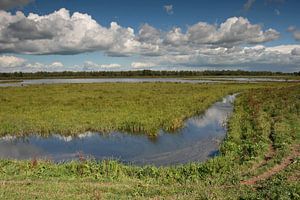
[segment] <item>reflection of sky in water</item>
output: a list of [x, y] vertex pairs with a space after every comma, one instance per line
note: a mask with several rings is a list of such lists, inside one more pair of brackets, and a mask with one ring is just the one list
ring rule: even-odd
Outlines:
[[297, 82], [298, 80], [273, 79], [271, 78], [247, 78], [225, 77], [216, 77], [218, 78], [200, 79], [191, 79], [169, 78], [99, 78], [65, 79], [37, 79], [23, 80], [22, 82], [8, 83], [1, 83], [0, 81], [0, 87], [19, 86], [31, 85], [38, 84], [47, 84], [68, 83], [107, 83], [120, 82], [129, 83], [152, 82], [170, 82], [193, 83], [215, 83], [227, 81], [246, 82]]
[[33, 79], [23, 80], [22, 82], [8, 83], [0, 83], [0, 87], [17, 86], [33, 85], [38, 84], [47, 84], [68, 83], [113, 83], [117, 82], [130, 83], [153, 82], [171, 82], [192, 83], [208, 83], [219, 82], [221, 81], [203, 80], [190, 80], [186, 79], [170, 78], [84, 78], [82, 79]]
[[17, 138], [10, 136], [3, 137], [0, 141], [0, 158], [29, 159], [35, 157], [51, 159], [55, 161], [63, 161], [77, 158], [78, 152], [96, 159], [113, 158], [119, 159], [125, 162], [133, 162], [137, 164], [147, 164], [164, 165], [189, 162], [190, 161], [202, 161], [208, 159], [210, 155], [217, 151], [220, 141], [224, 138], [226, 130], [223, 125], [229, 115], [232, 111], [232, 106], [234, 96], [228, 96], [221, 101], [216, 103], [208, 109], [203, 115], [192, 117], [186, 121], [183, 128], [173, 133], [168, 133], [161, 130], [158, 137], [154, 140], [150, 140], [144, 135], [137, 135], [115, 132], [108, 134], [103, 134], [88, 132], [79, 135], [75, 137], [67, 136], [63, 136], [56, 134], [46, 138], [36, 136], [32, 136], [21, 138]]

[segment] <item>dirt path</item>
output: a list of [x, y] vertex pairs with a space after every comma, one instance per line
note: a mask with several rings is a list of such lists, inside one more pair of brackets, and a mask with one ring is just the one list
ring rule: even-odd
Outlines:
[[[267, 179], [283, 170], [284, 169], [293, 162], [293, 161], [296, 157], [300, 156], [300, 152], [299, 149], [300, 145], [295, 145], [290, 155], [284, 158], [282, 162], [269, 169], [263, 173], [259, 175], [253, 177], [249, 179], [242, 181], [241, 180], [241, 184], [246, 185], [253, 185], [257, 183], [258, 181], [262, 181]], [[257, 165], [257, 169], [264, 164], [268, 163], [266, 162], [271, 158], [268, 158], [268, 160], [266, 159]]]

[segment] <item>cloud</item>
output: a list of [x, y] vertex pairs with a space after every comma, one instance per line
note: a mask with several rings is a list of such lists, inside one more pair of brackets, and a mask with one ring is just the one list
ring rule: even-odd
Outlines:
[[295, 31], [293, 32], [293, 36], [295, 40], [300, 41], [300, 30]]
[[296, 56], [300, 56], [300, 47], [296, 47], [298, 48], [294, 48], [291, 52], [292, 55]]
[[19, 67], [25, 64], [26, 62], [26, 60], [22, 58], [17, 57], [13, 56], [4, 55], [0, 56], [0, 67], [3, 68], [12, 68]]
[[0, 10], [8, 10], [14, 8], [19, 8], [24, 6], [34, 1], [35, 0], [0, 0]]
[[105, 64], [99, 65], [103, 68], [119, 68], [122, 66], [119, 64], [113, 63], [111, 64]]
[[54, 62], [50, 64], [49, 67], [57, 68], [61, 68], [65, 66], [60, 62]]
[[282, 13], [277, 9], [274, 9], [275, 14], [278, 16]]
[[98, 64], [91, 61], [86, 61], [83, 65], [65, 66], [62, 62], [58, 61], [53, 62], [49, 64], [47, 64], [39, 62], [32, 62], [22, 58], [10, 55], [4, 55], [0, 56], [0, 72], [14, 72], [18, 71], [29, 72], [48, 71], [52, 72], [57, 71], [98, 71], [105, 70], [118, 69], [122, 66], [119, 64], [114, 63], [108, 64]]
[[175, 27], [173, 29], [168, 32], [163, 40], [165, 44], [169, 44], [175, 46], [183, 45], [188, 43], [188, 39], [186, 34], [182, 33], [182, 32], [181, 28]]
[[38, 62], [31, 62], [25, 59], [16, 56], [10, 55], [3, 55], [1, 56], [0, 57], [0, 72], [12, 72], [19, 71], [28, 72], [47, 71], [62, 71], [66, 70], [66, 67], [60, 62], [54, 62], [49, 64], [45, 64]]
[[128, 55], [136, 49], [134, 48], [139, 48], [140, 44], [135, 38], [134, 31], [132, 28], [123, 28], [113, 21], [108, 29], [100, 25], [88, 15], [76, 12], [71, 15], [69, 11], [63, 8], [48, 15], [41, 16], [31, 13], [26, 17], [23, 13], [19, 11], [14, 15], [4, 11], [0, 11], [0, 52], [9, 52], [31, 54], [75, 54], [85, 52], [102, 50], [112, 55], [115, 53], [122, 55]]
[[289, 32], [294, 32], [296, 29], [296, 27], [294, 26], [289, 26], [287, 30]]
[[177, 45], [180, 43], [201, 44], [205, 44], [225, 46], [232, 46], [240, 44], [255, 44], [262, 43], [278, 39], [280, 34], [274, 29], [268, 29], [265, 31], [263, 31], [261, 26], [256, 24], [251, 24], [246, 18], [240, 17], [232, 17], [229, 18], [219, 26], [214, 25], [204, 22], [200, 22], [189, 27], [186, 33], [184, 35], [180, 28], [175, 28], [167, 34], [166, 41], [172, 44]]
[[155, 66], [155, 64], [151, 62], [132, 62], [131, 65], [131, 67], [136, 68], [147, 68]]
[[249, 47], [228, 47], [206, 48], [202, 48], [201, 50], [193, 51], [188, 54], [167, 54], [154, 58], [156, 59], [146, 57], [142, 60], [141, 58], [140, 62], [152, 62], [154, 66], [163, 66], [182, 69], [183, 68], [190, 67], [190, 69], [215, 69], [213, 70], [222, 69], [250, 69], [263, 70], [296, 71], [300, 70], [300, 56], [295, 56], [295, 49], [300, 48], [300, 45], [285, 45], [270, 47], [266, 47], [262, 45], [256, 45]]
[[121, 65], [116, 63], [106, 64], [98, 64], [91, 61], [85, 61], [83, 65], [83, 70], [86, 71], [97, 71], [105, 69], [107, 70], [116, 68], [120, 68], [121, 66]]
[[57, 61], [47, 64], [36, 62], [32, 62], [15, 56], [5, 55], [0, 57], [0, 72], [10, 72], [21, 71], [26, 72], [49, 71], [100, 71], [115, 70], [146, 69], [169, 70], [177, 70], [181, 69], [188, 70], [207, 70], [230, 69], [234, 70], [239, 69], [283, 71], [300, 71], [300, 45], [284, 45], [269, 47], [261, 45], [257, 45], [249, 47], [231, 47], [203, 48], [195, 51], [191, 50], [188, 54], [180, 53], [169, 53], [154, 57], [145, 56], [141, 56], [138, 61], [132, 62], [130, 66], [122, 68], [120, 64], [115, 63], [107, 64], [98, 64], [91, 61], [86, 61], [83, 65], [65, 66], [62, 62]]
[[244, 5], [243, 7], [245, 11], [246, 10], [247, 11], [251, 9], [251, 8], [255, 2], [257, 0], [247, 0]]
[[294, 26], [289, 26], [287, 30], [289, 32], [291, 32], [295, 40], [300, 41], [300, 30], [298, 29]]
[[154, 27], [146, 23], [141, 26], [138, 33], [138, 38], [140, 42], [145, 42], [149, 43], [156, 44], [160, 43], [161, 39], [161, 32]]
[[164, 5], [163, 7], [167, 14], [172, 15], [174, 13], [173, 9], [173, 5], [169, 4], [171, 5]]
[[67, 10], [63, 8], [47, 15], [41, 16], [31, 13], [26, 17], [22, 12], [18, 12], [14, 15], [5, 11], [0, 11], [0, 53], [44, 54], [76, 54], [85, 52], [100, 51], [109, 56], [128, 56], [137, 55], [158, 56], [170, 50], [169, 48], [173, 46], [172, 52], [175, 47], [186, 45], [188, 46], [183, 48], [200, 48], [203, 44], [208, 45], [231, 46], [243, 44], [256, 44], [266, 42], [279, 38], [279, 33], [273, 29], [268, 29], [264, 31], [260, 25], [250, 23], [247, 18], [239, 17], [235, 17], [229, 18], [220, 25], [209, 24], [205, 22], [200, 22], [190, 26], [184, 34], [180, 28], [175, 27], [169, 31], [163, 32], [148, 24], [144, 24], [140, 28], [137, 35], [131, 27], [124, 28], [115, 22], [111, 22], [110, 27], [104, 27], [99, 24], [89, 15], [76, 12], [72, 14]]
[[288, 54], [295, 48], [299, 47], [300, 46], [295, 44], [293, 45], [280, 45], [271, 47], [267, 47], [267, 50], [272, 51], [278, 52], [284, 54]]
[[[21, 71], [60, 71], [69, 70], [78, 71], [85, 70], [89, 71], [152, 68], [150, 69], [189, 68], [209, 68], [218, 69], [218, 67], [237, 68], [244, 66], [273, 66], [278, 65], [287, 66], [289, 70], [299, 69], [300, 63], [298, 52], [299, 45], [285, 45], [270, 47], [265, 47], [264, 43], [278, 39], [280, 35], [278, 31], [271, 28], [265, 28], [258, 24], [253, 24], [245, 17], [231, 17], [219, 24], [212, 24], [201, 21], [188, 26], [186, 30], [175, 26], [168, 30], [161, 30], [145, 22], [137, 31], [130, 27], [124, 27], [112, 21], [108, 27], [102, 26], [89, 15], [76, 12], [71, 14], [68, 10], [63, 8], [52, 13], [41, 16], [31, 13], [26, 17], [21, 11], [14, 14], [4, 11], [0, 11], [0, 53], [5, 54], [9, 53], [28, 54], [76, 54], [86, 52], [98, 51], [108, 56], [131, 56], [137, 59], [128, 66], [122, 66], [116, 63], [104, 64], [98, 64], [87, 60], [83, 65], [66, 66], [58, 61], [48, 64], [27, 61], [21, 58], [12, 58], [10, 63], [8, 58], [2, 58], [0, 70]], [[298, 35], [296, 27], [290, 27], [289, 29], [297, 40]], [[2, 66], [11, 66], [5, 68]]]

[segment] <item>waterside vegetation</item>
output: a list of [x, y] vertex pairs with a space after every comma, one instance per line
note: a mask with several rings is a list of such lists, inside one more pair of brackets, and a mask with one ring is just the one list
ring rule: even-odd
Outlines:
[[212, 71], [208, 70], [204, 71], [164, 71], [142, 70], [137, 70], [135, 71], [80, 71], [76, 72], [72, 71], [52, 72], [43, 71], [37, 72], [20, 72], [6, 73], [4, 72], [0, 73], [0, 79], [30, 79], [53, 78], [134, 78], [157, 77], [196, 77], [200, 78], [215, 77], [220, 77], [224, 76], [233, 77], [277, 77], [289, 79], [300, 79], [300, 72], [286, 73], [281, 72], [259, 71], [253, 71], [231, 70], [226, 70]]
[[[243, 90], [235, 103], [235, 111], [228, 124], [228, 134], [220, 149], [220, 155], [204, 163], [191, 163], [177, 166], [163, 167], [146, 166], [142, 167], [122, 164], [116, 161], [101, 161], [85, 160], [84, 156], [80, 156], [79, 161], [57, 164], [47, 161], [34, 160], [30, 161], [1, 160], [0, 165], [0, 198], [17, 199], [32, 199], [36, 198], [49, 199], [143, 199], [287, 199], [300, 199], [300, 144], [300, 85], [278, 85], [274, 87], [266, 86], [262, 88], [255, 88], [251, 85], [234, 86], [208, 85], [211, 90], [205, 89], [205, 85], [166, 84], [159, 87], [160, 93], [163, 88], [176, 95], [183, 93], [181, 98], [190, 94], [184, 93], [185, 86], [194, 91], [203, 91], [213, 93], [213, 97], [217, 99], [225, 93]], [[74, 90], [74, 86], [84, 91], [85, 85], [68, 86], [61, 85], [48, 87], [45, 93], [54, 94], [64, 87]], [[123, 95], [125, 91], [118, 87], [132, 88], [134, 85], [110, 86], [119, 89], [117, 93]], [[141, 86], [141, 93], [150, 86], [153, 90], [157, 84], [146, 84]], [[28, 92], [42, 90], [38, 87], [30, 87]], [[89, 86], [87, 87], [99, 89], [99, 85]]]
[[252, 88], [273, 87], [280, 84], [199, 84], [177, 83], [102, 83], [100, 84], [67, 84], [45, 85], [35, 85], [23, 87], [12, 87], [0, 88], [0, 135], [15, 135], [20, 136], [32, 133], [39, 134], [45, 136], [53, 133], [57, 133], [65, 135], [74, 135], [89, 131], [109, 132], [117, 130], [122, 131], [147, 134], [151, 137], [155, 136], [160, 129], [171, 131], [175, 130], [182, 126], [184, 120], [189, 117], [201, 113], [209, 106], [229, 93], [241, 92]]

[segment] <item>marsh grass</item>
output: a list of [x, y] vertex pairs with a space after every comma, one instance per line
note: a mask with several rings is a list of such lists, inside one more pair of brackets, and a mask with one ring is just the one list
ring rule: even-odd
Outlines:
[[91, 131], [108, 132], [117, 130], [121, 131], [146, 134], [150, 136], [155, 136], [160, 128], [169, 131], [174, 131], [182, 126], [185, 119], [192, 116], [203, 112], [208, 106], [230, 93], [243, 91], [250, 88], [262, 87], [262, 85], [256, 84], [195, 84], [173, 83], [102, 83], [100, 84], [68, 84], [46, 85], [35, 85], [23, 87], [14, 87], [0, 88], [0, 135], [24, 135], [32, 133], [46, 136], [52, 133], [68, 135], [75, 135], [87, 131]]
[[[275, 175], [254, 185], [241, 185], [240, 182], [254, 175], [267, 171], [289, 154], [293, 146], [299, 144], [300, 138], [300, 85], [282, 85], [271, 88], [249, 89], [249, 85], [243, 85], [242, 88], [233, 88], [244, 91], [238, 98], [235, 104], [234, 114], [229, 121], [227, 139], [221, 144], [220, 155], [203, 163], [190, 163], [182, 165], [163, 167], [125, 165], [114, 160], [99, 161], [82, 159], [66, 163], [55, 164], [50, 161], [42, 161], [38, 160], [26, 161], [2, 160], [0, 164], [0, 198], [17, 199], [23, 198], [28, 199], [38, 198], [47, 199], [184, 199], [299, 199], [300, 195], [299, 173], [300, 165], [300, 157], [296, 158], [289, 166]], [[263, 159], [270, 145], [274, 146], [275, 154], [266, 165], [250, 173], [249, 172], [253, 165]], [[222, 86], [213, 86], [216, 87], [210, 92], [216, 94], [215, 89]]]

